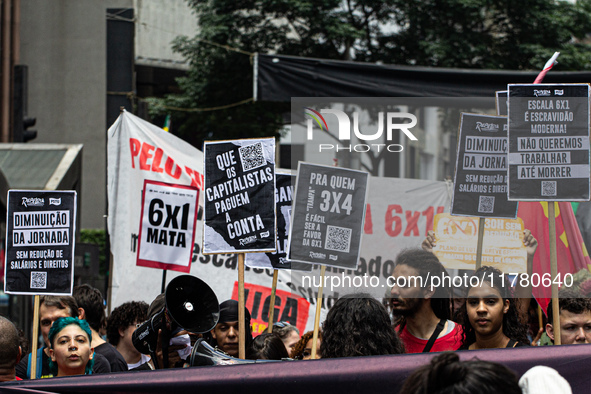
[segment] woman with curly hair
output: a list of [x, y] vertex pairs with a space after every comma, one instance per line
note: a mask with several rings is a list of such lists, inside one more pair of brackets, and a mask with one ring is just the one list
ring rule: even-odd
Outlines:
[[92, 374], [92, 367], [94, 363], [94, 350], [91, 346], [91, 340], [92, 336], [90, 328], [86, 321], [71, 317], [63, 317], [56, 320], [53, 324], [49, 332], [49, 339], [51, 347], [49, 351], [51, 359], [49, 363], [50, 369], [53, 375], [57, 377], [88, 374]]
[[463, 328], [463, 341], [460, 349], [467, 349], [502, 348], [524, 346], [529, 346], [526, 329], [520, 322], [516, 302], [512, 296], [509, 279], [498, 269], [487, 266], [482, 266], [466, 281], [470, 286], [467, 292], [466, 301], [459, 311], [459, 315], [461, 319]]
[[399, 354], [404, 352], [404, 346], [392, 327], [388, 312], [382, 304], [368, 294], [356, 294], [340, 298], [329, 311], [323, 326], [323, 338], [320, 348], [320, 352], [323, 358], [351, 357], [377, 355]]
[[[290, 354], [290, 358], [298, 360], [307, 360], [311, 359], [313, 342], [313, 337], [314, 331], [306, 332], [294, 346]], [[322, 332], [319, 331], [318, 335], [317, 344], [316, 348], [318, 349], [321, 342]], [[317, 350], [316, 357], [318, 360], [321, 354]]]

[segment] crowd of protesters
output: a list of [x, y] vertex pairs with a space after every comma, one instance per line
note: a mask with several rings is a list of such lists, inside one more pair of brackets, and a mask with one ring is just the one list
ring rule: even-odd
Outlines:
[[[454, 303], [451, 290], [443, 287], [433, 288], [413, 286], [398, 287], [396, 281], [385, 304], [364, 293], [341, 297], [335, 302], [322, 325], [314, 348], [313, 331], [301, 334], [293, 322], [275, 322], [271, 332], [252, 337], [249, 310], [244, 311], [246, 360], [310, 360], [314, 353], [316, 358], [353, 357], [428, 352], [442, 352], [427, 365], [420, 368], [407, 379], [401, 393], [435, 393], [444, 388], [462, 387], [469, 392], [525, 392], [540, 381], [538, 375], [555, 376], [546, 370], [535, 370], [518, 380], [514, 373], [502, 365], [478, 360], [461, 362], [455, 351], [492, 348], [510, 348], [553, 343], [555, 338], [552, 316], [552, 303], [548, 307], [548, 324], [530, 329], [528, 312], [531, 308], [530, 302], [517, 297], [524, 290], [512, 288], [500, 279], [504, 274], [496, 268], [484, 266], [471, 273], [480, 285], [467, 288], [459, 301]], [[169, 368], [191, 367], [193, 346], [208, 346], [209, 361], [224, 358], [236, 360], [239, 355], [239, 309], [237, 301], [228, 300], [221, 303], [218, 322], [210, 332], [196, 335], [179, 328], [165, 338], [160, 330], [156, 349], [149, 355], [141, 353], [134, 345], [132, 337], [136, 328], [159, 313], [165, 305], [164, 294], [159, 295], [151, 304], [133, 301], [117, 306], [106, 319], [103, 298], [99, 291], [87, 285], [75, 286], [73, 296], [43, 296], [40, 301], [39, 322], [43, 344], [36, 355], [26, 354], [26, 345], [15, 326], [7, 319], [0, 316], [0, 381], [26, 380], [31, 378], [32, 357], [36, 357], [37, 378]], [[561, 344], [583, 344], [591, 342], [591, 300], [573, 291], [563, 289], [559, 305]], [[447, 271], [431, 251], [436, 241], [430, 233], [420, 249], [411, 249], [398, 254], [393, 274], [394, 278], [433, 275], [446, 276]], [[537, 246], [537, 240], [526, 230], [524, 240], [530, 263]], [[566, 387], [568, 383], [556, 375], [554, 381]], [[477, 389], [485, 383], [488, 389]]]

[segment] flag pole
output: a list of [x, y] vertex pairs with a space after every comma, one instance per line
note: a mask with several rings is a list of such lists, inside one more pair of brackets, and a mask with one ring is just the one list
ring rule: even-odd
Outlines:
[[275, 304], [276, 290], [278, 278], [278, 270], [274, 269], [273, 275], [272, 290], [269, 304], [268, 325], [267, 331], [268, 333], [272, 333], [273, 329], [274, 318]]
[[245, 253], [239, 253], [238, 256], [238, 304], [239, 336], [239, 359], [245, 359], [245, 332], [246, 328], [245, 323], [245, 304], [244, 289]]
[[475, 271], [479, 269], [480, 268], [482, 264], [483, 240], [485, 225], [485, 221], [486, 219], [480, 216], [479, 221], [478, 236], [477, 245], [476, 258], [475, 267]]

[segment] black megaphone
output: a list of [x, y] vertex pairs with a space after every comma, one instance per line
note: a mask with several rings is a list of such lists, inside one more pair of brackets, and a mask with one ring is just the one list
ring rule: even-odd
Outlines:
[[156, 350], [159, 329], [165, 332], [172, 332], [180, 328], [196, 334], [208, 332], [215, 327], [219, 319], [219, 303], [213, 290], [202, 280], [190, 275], [182, 275], [171, 280], [165, 291], [165, 306], [158, 312], [136, 329], [132, 335], [133, 346], [142, 354], [153, 354]]

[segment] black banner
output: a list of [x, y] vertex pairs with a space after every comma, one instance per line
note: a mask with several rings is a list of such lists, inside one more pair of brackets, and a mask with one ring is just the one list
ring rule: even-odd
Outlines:
[[508, 86], [509, 96], [509, 199], [531, 201], [588, 201], [590, 196], [589, 139], [589, 84], [510, 84]]
[[454, 191], [451, 210], [451, 215], [461, 215], [485, 217], [515, 218], [517, 214], [517, 202], [507, 202], [507, 117], [482, 115], [462, 113], [460, 122], [459, 143], [454, 184]]
[[5, 292], [10, 294], [51, 295], [71, 295], [73, 286], [76, 209], [76, 191], [31, 191], [9, 190], [8, 195], [5, 278]]
[[355, 269], [359, 260], [362, 227], [365, 211], [366, 192], [368, 185], [369, 175], [364, 172], [341, 168], [300, 163], [298, 169], [296, 193], [293, 209], [288, 255], [288, 259], [303, 262]]
[[275, 202], [275, 142], [274, 138], [226, 141], [209, 141], [204, 144], [205, 200], [204, 253], [219, 253], [269, 251], [275, 251], [276, 227]]

